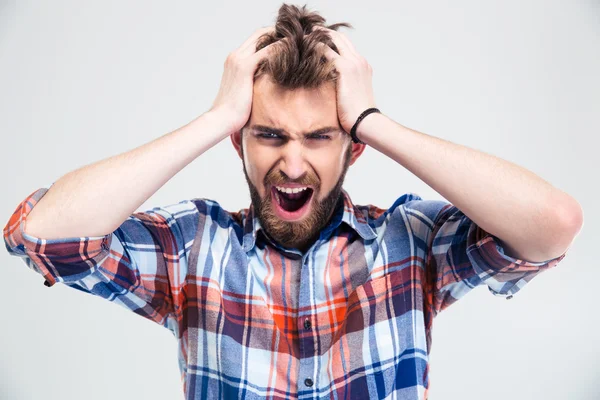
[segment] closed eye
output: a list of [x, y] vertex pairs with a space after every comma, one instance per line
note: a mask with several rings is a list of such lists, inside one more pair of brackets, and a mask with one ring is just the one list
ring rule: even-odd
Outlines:
[[281, 139], [281, 136], [278, 135], [273, 133], [260, 133], [256, 135], [259, 137], [270, 139]]
[[[284, 139], [283, 137], [277, 134], [269, 132], [265, 132], [263, 133], [258, 133], [257, 136], [261, 138], [270, 139]], [[307, 136], [308, 139], [312, 139], [320, 141], [323, 140], [330, 140], [332, 136], [325, 134], [317, 134], [313, 135]]]
[[311, 139], [324, 140], [328, 140], [332, 138], [328, 135], [313, 135], [311, 136], [307, 137]]

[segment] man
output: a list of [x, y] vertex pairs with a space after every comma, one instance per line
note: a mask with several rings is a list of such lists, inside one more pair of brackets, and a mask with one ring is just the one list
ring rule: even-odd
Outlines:
[[[21, 203], [6, 225], [3, 238], [10, 253], [23, 257], [29, 267], [43, 275], [49, 287], [58, 282], [110, 300], [168, 328], [177, 337], [184, 390], [188, 399], [221, 398], [343, 398], [350, 399], [382, 398], [427, 399], [429, 384], [429, 357], [433, 317], [477, 286], [486, 286], [493, 294], [510, 298], [539, 273], [560, 263], [582, 225], [582, 209], [574, 199], [528, 171], [495, 157], [418, 132], [394, 122], [382, 112], [362, 113], [375, 107], [371, 67], [337, 28], [348, 24], [325, 25], [322, 17], [303, 8], [282, 5], [274, 28], [261, 28], [227, 58], [221, 86], [211, 109], [185, 126], [136, 149], [70, 172], [47, 188], [38, 189]], [[250, 206], [235, 213], [223, 209], [216, 201], [198, 198], [142, 212], [133, 212], [183, 167], [228, 136], [241, 158], [252, 201]], [[342, 186], [346, 172], [368, 144], [415, 174], [451, 202], [424, 200], [412, 193], [403, 194], [390, 208], [354, 205]]]

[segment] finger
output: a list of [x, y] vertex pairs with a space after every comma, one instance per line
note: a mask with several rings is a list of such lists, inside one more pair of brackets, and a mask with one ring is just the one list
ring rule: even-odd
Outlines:
[[316, 45], [322, 48], [327, 59], [334, 61], [336, 63], [343, 57], [331, 48], [331, 47], [324, 43], [319, 43]]
[[250, 60], [251, 58], [253, 64], [256, 65], [264, 58], [268, 57], [270, 53], [274, 51], [276, 47], [280, 45], [281, 40], [286, 40], [282, 39], [280, 40], [272, 43], [262, 48], [254, 53], [250, 55]]
[[275, 28], [274, 26], [269, 26], [265, 27], [262, 27], [258, 29], [239, 47], [239, 51], [244, 53], [251, 49], [253, 54], [256, 47], [256, 43], [260, 36], [266, 33], [274, 32]]
[[340, 73], [345, 70], [348, 66], [349, 60], [342, 55], [339, 54], [335, 51], [328, 45], [324, 43], [319, 43], [318, 46], [322, 46], [323, 51], [324, 55], [328, 60], [333, 62], [334, 68]]
[[330, 36], [332, 40], [340, 52], [341, 55], [346, 56], [357, 56], [358, 54], [352, 43], [350, 41], [345, 35], [340, 32], [324, 27], [315, 25], [312, 30], [319, 29], [326, 31]]

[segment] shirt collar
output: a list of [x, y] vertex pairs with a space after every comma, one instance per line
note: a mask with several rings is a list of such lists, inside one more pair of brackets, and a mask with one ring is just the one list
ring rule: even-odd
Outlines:
[[[371, 240], [377, 237], [376, 233], [367, 222], [367, 218], [363, 212], [353, 204], [350, 197], [346, 191], [342, 188], [342, 197], [335, 210], [328, 225], [321, 230], [320, 239], [326, 239], [342, 222], [354, 230], [365, 240]], [[264, 230], [259, 219], [255, 214], [254, 207], [252, 203], [247, 210], [246, 216], [243, 220], [243, 248], [245, 252], [249, 252], [255, 245], [259, 231]]]

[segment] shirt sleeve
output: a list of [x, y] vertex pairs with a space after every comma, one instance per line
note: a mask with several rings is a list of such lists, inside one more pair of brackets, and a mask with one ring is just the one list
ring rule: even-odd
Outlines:
[[22, 258], [27, 266], [44, 277], [46, 286], [50, 287], [59, 282], [84, 292], [104, 298], [170, 329], [174, 328], [168, 325], [180, 310], [183, 302], [182, 286], [187, 272], [187, 261], [186, 250], [191, 244], [197, 223], [198, 210], [191, 200], [132, 214], [113, 232], [104, 236], [63, 238], [46, 240], [32, 236], [24, 232], [27, 216], [49, 189], [40, 188], [23, 200], [14, 211], [4, 229], [3, 236], [8, 253]]
[[498, 238], [482, 229], [455, 206], [448, 202], [437, 200], [417, 200], [408, 203], [408, 214], [414, 231], [424, 233], [423, 242], [427, 248], [425, 264], [426, 275], [425, 293], [432, 305], [435, 315], [451, 305], [477, 286], [486, 286], [493, 295], [509, 299], [540, 273], [557, 265], [565, 257], [566, 252], [555, 258], [541, 262], [532, 262], [507, 255]]

